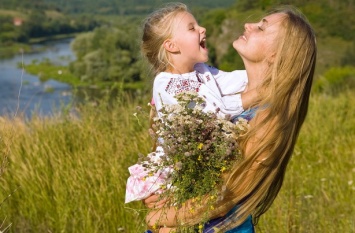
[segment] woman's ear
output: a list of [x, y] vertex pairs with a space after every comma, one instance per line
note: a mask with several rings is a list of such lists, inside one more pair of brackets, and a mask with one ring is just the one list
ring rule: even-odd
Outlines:
[[169, 52], [174, 53], [179, 52], [179, 50], [175, 43], [170, 39], [168, 39], [164, 41], [163, 45], [165, 49]]
[[266, 59], [268, 60], [266, 60], [269, 66], [271, 66], [274, 62], [276, 55], [276, 53], [274, 53], [268, 58]]

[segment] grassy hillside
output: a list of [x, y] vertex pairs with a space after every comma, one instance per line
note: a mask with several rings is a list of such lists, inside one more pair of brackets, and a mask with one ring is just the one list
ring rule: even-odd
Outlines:
[[[148, 153], [151, 143], [147, 130], [147, 116], [136, 119], [133, 114], [137, 105], [145, 107], [148, 99], [139, 100], [117, 99], [115, 106], [109, 107], [105, 104], [92, 106], [88, 105], [79, 110], [80, 119], [72, 116], [43, 119], [35, 118], [25, 124], [20, 121], [2, 121], [1, 142], [2, 155], [8, 155], [8, 163], [0, 181], [0, 219], [5, 219], [2, 229], [12, 224], [8, 232], [73, 232], [125, 232], [130, 233], [143, 232], [144, 226], [143, 221], [144, 211], [140, 203], [124, 204], [125, 183], [128, 175], [127, 167], [136, 162], [138, 153]], [[354, 232], [353, 220], [355, 205], [352, 200], [355, 188], [354, 180], [355, 124], [355, 93], [346, 92], [334, 97], [316, 93], [312, 97], [308, 118], [302, 130], [292, 159], [289, 166], [283, 188], [272, 207], [261, 219], [257, 228], [259, 232], [275, 233], [284, 232], [318, 233], [323, 232]]]
[[[121, 232], [116, 229], [132, 229], [124, 232], [131, 232], [142, 219], [123, 204], [128, 165], [135, 162], [139, 152], [145, 153], [149, 150], [150, 140], [147, 136], [146, 121], [142, 121], [141, 126], [133, 116], [138, 102], [128, 100], [129, 104], [118, 98], [116, 104], [113, 108], [106, 106], [87, 106], [80, 111], [80, 119], [70, 116], [45, 119], [34, 119], [25, 124], [21, 121], [2, 121], [1, 142], [1, 148], [9, 160], [5, 173], [1, 175], [0, 186], [0, 219], [5, 221], [0, 229], [12, 224], [10, 232]], [[140, 207], [137, 203], [130, 206], [132, 208]], [[8, 195], [12, 196], [3, 202]]]
[[22, 17], [20, 18], [26, 19], [27, 17], [28, 16], [24, 13], [19, 11], [14, 10], [0, 9], [0, 15], [5, 16], [18, 17]]

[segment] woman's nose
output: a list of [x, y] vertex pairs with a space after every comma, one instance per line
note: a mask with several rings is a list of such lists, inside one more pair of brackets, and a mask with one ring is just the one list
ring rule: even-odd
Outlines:
[[245, 30], [247, 31], [251, 29], [251, 24], [250, 23], [246, 23], [244, 26]]

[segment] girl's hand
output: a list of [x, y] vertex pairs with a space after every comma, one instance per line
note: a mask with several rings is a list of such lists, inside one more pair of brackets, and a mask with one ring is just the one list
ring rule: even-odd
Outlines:
[[159, 209], [165, 206], [167, 199], [164, 199], [160, 200], [160, 195], [152, 195], [147, 198], [143, 200], [144, 205], [148, 208], [153, 209]]

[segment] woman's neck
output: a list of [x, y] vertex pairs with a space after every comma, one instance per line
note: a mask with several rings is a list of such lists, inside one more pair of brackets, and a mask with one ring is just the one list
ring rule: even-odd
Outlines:
[[267, 67], [266, 67], [259, 63], [253, 63], [251, 64], [245, 64], [245, 68], [247, 73], [248, 79], [248, 90], [255, 89], [259, 86], [260, 86], [264, 78]]

